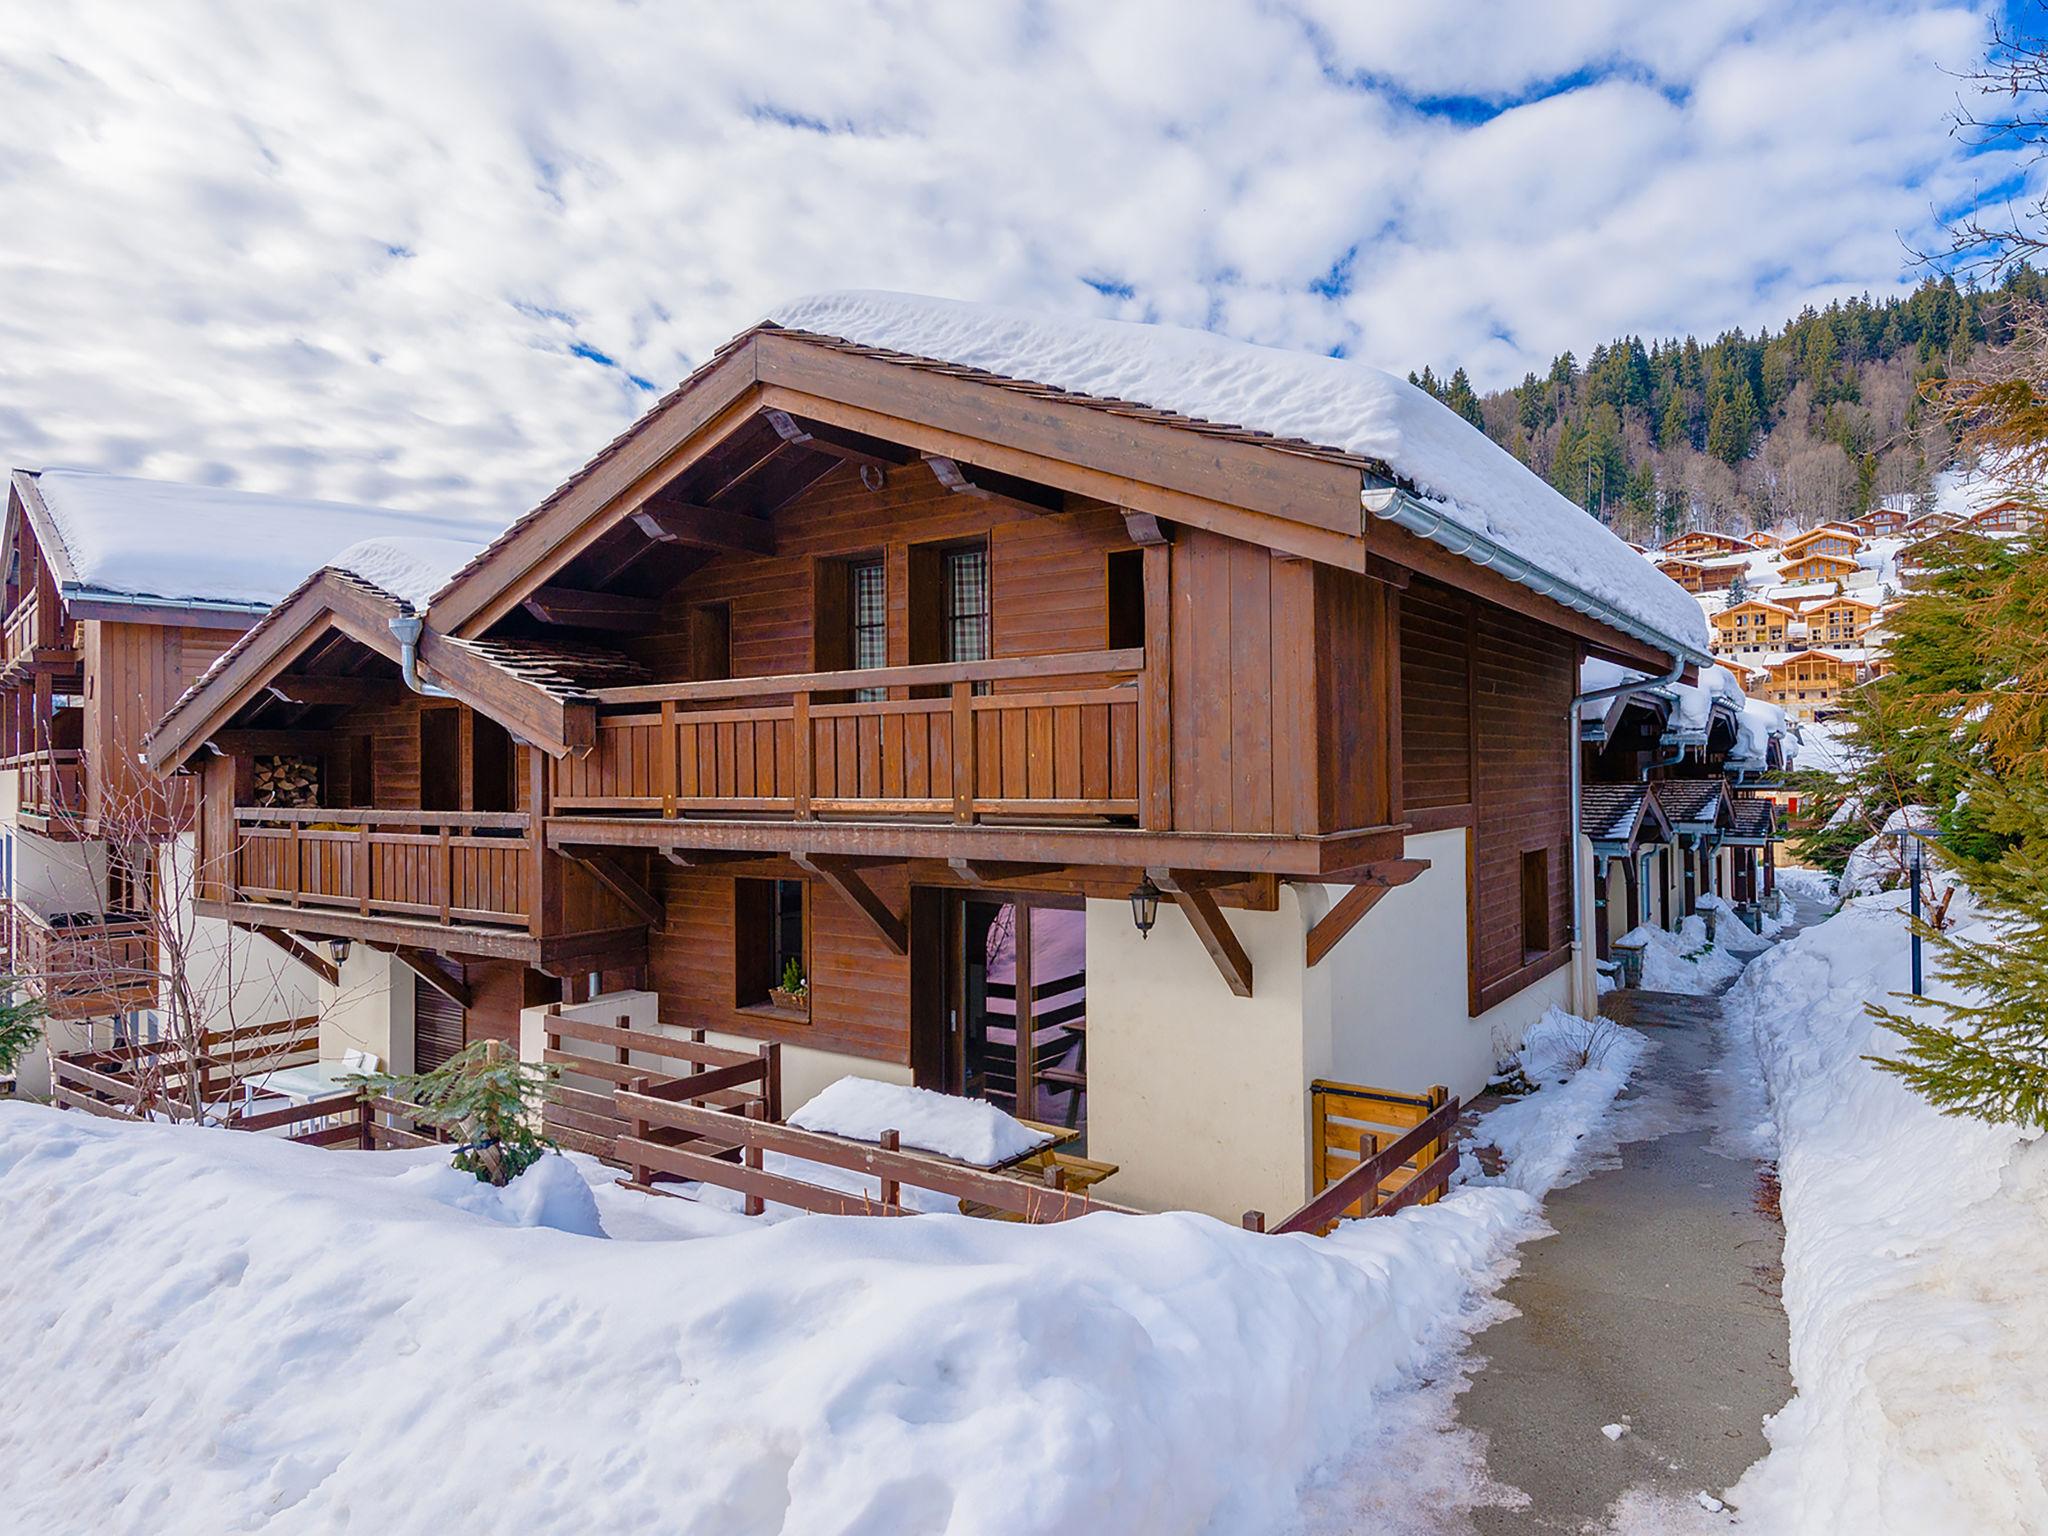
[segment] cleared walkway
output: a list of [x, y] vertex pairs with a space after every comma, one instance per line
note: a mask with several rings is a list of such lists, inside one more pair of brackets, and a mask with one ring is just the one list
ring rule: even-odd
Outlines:
[[[1714, 1150], [1717, 998], [1626, 991], [1603, 999], [1610, 1018], [1645, 1030], [1653, 1045], [1615, 1111], [1619, 1163], [1549, 1197], [1544, 1213], [1558, 1235], [1526, 1247], [1520, 1271], [1501, 1293], [1521, 1314], [1486, 1331], [1473, 1347], [1486, 1361], [1459, 1402], [1459, 1422], [1485, 1438], [1490, 1477], [1529, 1496], [1526, 1507], [1471, 1511], [1477, 1530], [1487, 1533], [1603, 1530], [1616, 1500], [1633, 1488], [1687, 1498], [1699, 1490], [1718, 1493], [1767, 1450], [1760, 1423], [1791, 1396], [1781, 1284], [1782, 1233], [1769, 1169]], [[1628, 1427], [1617, 1441], [1601, 1433], [1611, 1423]]]

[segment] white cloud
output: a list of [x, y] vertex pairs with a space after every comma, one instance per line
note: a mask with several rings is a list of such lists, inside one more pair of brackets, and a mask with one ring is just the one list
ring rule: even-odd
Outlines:
[[[1957, 67], [1981, 48], [1982, 18], [1955, 3], [1769, 6], [1750, 0], [1471, 5], [994, 3], [660, 7], [559, 0], [363, 0], [348, 6], [16, 2], [1, 40], [0, 451], [14, 464], [68, 463], [508, 517], [532, 503], [650, 400], [628, 374], [664, 388], [779, 299], [819, 287], [882, 286], [1212, 325], [1264, 341], [1345, 350], [1397, 368], [1461, 363], [1494, 384], [1609, 335], [1775, 324], [1811, 297], [1910, 283], [1903, 247], [1984, 180], [1945, 131]], [[1432, 97], [1487, 100], [1487, 121], [1429, 109]]]

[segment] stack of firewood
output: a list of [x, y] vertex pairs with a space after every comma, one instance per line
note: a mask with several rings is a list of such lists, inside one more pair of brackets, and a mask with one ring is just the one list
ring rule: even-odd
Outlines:
[[257, 756], [253, 768], [254, 803], [259, 806], [292, 808], [311, 807], [318, 804], [319, 774], [317, 761], [300, 756]]

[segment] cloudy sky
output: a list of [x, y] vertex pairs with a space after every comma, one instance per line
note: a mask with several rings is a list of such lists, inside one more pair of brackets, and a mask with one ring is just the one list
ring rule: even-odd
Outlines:
[[109, 4], [12, 0], [0, 51], [0, 451], [12, 465], [71, 465], [469, 513], [497, 523], [524, 510], [725, 338], [786, 297], [832, 287], [881, 287], [1199, 325], [1274, 344], [1344, 352], [1394, 369], [1462, 363], [1486, 386], [1606, 337], [1776, 325], [1808, 301], [1911, 284], [1906, 252], [2010, 171], [1956, 143], [1945, 119], [1986, 36], [1984, 6], [1936, 0], [1823, 5], [1774, 0], [1486, 0], [1222, 0], [724, 5], [497, 0]]

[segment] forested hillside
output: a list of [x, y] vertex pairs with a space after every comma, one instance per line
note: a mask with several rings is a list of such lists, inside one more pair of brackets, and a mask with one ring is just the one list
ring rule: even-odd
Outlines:
[[1865, 297], [1807, 310], [1776, 334], [1729, 332], [1710, 342], [1624, 337], [1598, 346], [1582, 361], [1567, 351], [1542, 378], [1531, 372], [1516, 388], [1479, 396], [1461, 368], [1442, 381], [1427, 368], [1410, 378], [1480, 426], [1565, 494], [1639, 542], [1655, 542], [1687, 525], [1739, 531], [1777, 524], [1803, 526], [1861, 512], [1883, 494], [1924, 494], [1955, 452], [1951, 431], [1922, 397], [1923, 386], [1964, 368], [1979, 346], [2007, 341], [2011, 297], [2041, 298], [2048, 286], [2038, 272], [2021, 269], [1995, 290], [1974, 292], [1946, 278], [1926, 280], [1911, 296], [1877, 302]]

